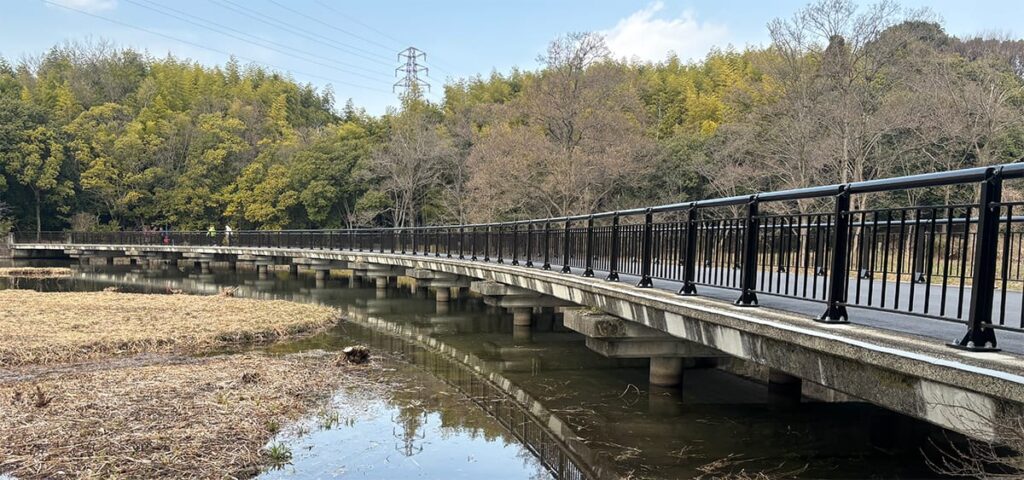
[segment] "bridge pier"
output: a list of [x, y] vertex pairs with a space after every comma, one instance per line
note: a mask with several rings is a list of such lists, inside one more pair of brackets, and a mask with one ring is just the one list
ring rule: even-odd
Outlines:
[[679, 339], [664, 332], [610, 315], [580, 308], [565, 311], [563, 319], [566, 328], [573, 330], [586, 336], [586, 344], [588, 348], [609, 358], [650, 358], [649, 382], [652, 386], [665, 387], [676, 387], [682, 384], [683, 370], [687, 362], [694, 364], [705, 359], [726, 356], [722, 352], [691, 342]]
[[513, 320], [513, 339], [517, 342], [529, 342], [532, 338], [532, 332], [539, 329], [550, 331], [553, 324], [554, 308], [559, 306], [572, 305], [572, 303], [528, 290], [491, 281], [473, 281], [470, 286], [470, 290], [483, 296], [485, 304], [500, 307], [512, 312]]
[[682, 357], [650, 357], [649, 382], [651, 386], [666, 387], [676, 387], [682, 384], [684, 368]]

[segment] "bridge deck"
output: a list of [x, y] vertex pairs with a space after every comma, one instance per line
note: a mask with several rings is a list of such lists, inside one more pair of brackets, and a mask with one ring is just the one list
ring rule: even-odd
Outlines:
[[[886, 311], [881, 311], [849, 305], [848, 309], [851, 323], [930, 338], [943, 342], [958, 340], [965, 332], [966, 326], [960, 322]], [[759, 306], [817, 318], [825, 310], [824, 302], [787, 296], [758, 292]], [[1001, 330], [996, 333], [999, 348], [1008, 353], [1024, 355], [1024, 332]], [[726, 288], [698, 285], [699, 296], [732, 302], [739, 296], [738, 291]], [[1015, 314], [1019, 315], [1022, 307], [1022, 292], [1007, 292], [1006, 309], [1010, 319]], [[653, 279], [654, 288], [676, 292], [683, 286], [680, 282]], [[958, 293], [957, 289], [950, 288], [947, 293], [946, 306], [948, 312], [955, 312]], [[933, 312], [938, 309], [935, 299], [941, 299], [941, 285], [930, 285]], [[641, 277], [620, 273], [620, 282], [636, 284]], [[915, 311], [922, 312], [924, 295], [919, 291], [915, 294]], [[887, 302], [891, 302], [897, 287], [891, 282], [886, 287]], [[595, 270], [595, 282], [607, 277], [607, 272]], [[910, 287], [905, 283], [899, 287], [904, 290], [902, 299], [910, 298], [906, 292]], [[851, 280], [849, 298], [854, 298], [856, 286]], [[880, 299], [880, 286], [876, 280], [874, 296]], [[964, 298], [970, 298], [970, 287], [965, 287]], [[562, 266], [552, 264], [552, 270], [558, 271]], [[997, 299], [995, 314], [999, 313], [999, 303]], [[922, 289], [926, 286], [918, 284], [915, 288]], [[795, 282], [799, 281], [797, 275], [793, 275]], [[862, 288], [862, 298], [866, 298], [864, 292]], [[572, 274], [580, 273], [577, 268]], [[823, 282], [819, 276], [816, 281]]]

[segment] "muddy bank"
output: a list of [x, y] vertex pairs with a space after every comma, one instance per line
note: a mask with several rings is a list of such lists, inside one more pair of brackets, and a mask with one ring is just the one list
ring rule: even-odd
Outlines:
[[321, 331], [335, 324], [341, 315], [335, 310], [327, 307], [282, 301], [266, 301], [216, 296], [126, 294], [114, 292], [76, 292], [42, 293], [29, 290], [0, 290], [0, 368], [30, 364], [47, 364], [150, 352], [200, 353], [238, 344], [257, 343]]
[[376, 363], [357, 366], [335, 362], [335, 355], [321, 354], [277, 356], [249, 353], [245, 354], [156, 362], [151, 358], [142, 363], [108, 361], [107, 369], [96, 365], [76, 371], [65, 368], [52, 375], [35, 367], [0, 382], [0, 401], [4, 406], [0, 426], [4, 441], [0, 443], [0, 470], [20, 478], [110, 478], [175, 478], [248, 477], [284, 459], [264, 445], [286, 424], [327, 399], [332, 391], [347, 384], [361, 389], [387, 391]]

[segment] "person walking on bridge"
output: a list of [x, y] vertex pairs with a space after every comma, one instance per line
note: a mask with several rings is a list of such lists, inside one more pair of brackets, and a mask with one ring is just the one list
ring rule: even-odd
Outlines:
[[215, 226], [212, 223], [207, 230], [207, 235], [209, 242], [213, 245], [215, 245], [216, 241], [215, 241], [217, 234]]
[[225, 234], [224, 243], [226, 245], [230, 245], [231, 237], [233, 229], [230, 227], [231, 226], [226, 224], [224, 230]]

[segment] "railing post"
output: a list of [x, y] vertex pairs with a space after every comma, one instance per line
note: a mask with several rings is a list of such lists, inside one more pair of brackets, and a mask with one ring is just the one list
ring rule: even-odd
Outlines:
[[526, 230], [527, 238], [525, 255], [526, 259], [525, 266], [528, 267], [533, 267], [532, 256], [532, 243], [533, 237], [532, 233], [533, 229], [533, 223], [528, 221], [527, 226], [527, 232]]
[[594, 231], [593, 227], [594, 225], [594, 215], [589, 215], [586, 226], [585, 265], [585, 269], [582, 275], [584, 277], [594, 277], [593, 266], [593, 253]]
[[485, 227], [484, 233], [485, 237], [484, 247], [485, 247], [483, 260], [488, 263], [490, 260], [489, 254], [490, 248], [491, 226], [489, 225]]
[[475, 226], [470, 228], [472, 229], [471, 233], [471, 254], [470, 261], [477, 261], [477, 229]]
[[619, 257], [620, 256], [619, 213], [615, 212], [612, 217], [611, 234], [611, 250], [609, 264], [609, 273], [605, 280], [615, 282], [619, 281], [618, 269]]
[[412, 238], [411, 243], [412, 245], [411, 254], [416, 256], [419, 242], [417, 237], [419, 233], [418, 228], [414, 226], [411, 232]]
[[544, 229], [543, 256], [543, 262], [542, 269], [546, 270], [550, 270], [551, 267], [550, 262], [550, 221], [545, 221]]
[[570, 233], [571, 221], [567, 218], [564, 225], [563, 242], [563, 255], [561, 273], [571, 273], [570, 262], [570, 246], [571, 248]]
[[381, 227], [378, 231], [379, 249], [379, 253], [385, 253], [384, 231], [385, 230]]
[[503, 257], [504, 229], [503, 224], [498, 224], [498, 230], [497, 255], [496, 263], [500, 264], [504, 264]]
[[849, 254], [850, 218], [850, 193], [847, 185], [842, 185], [836, 197], [834, 219], [834, 234], [832, 244], [832, 256], [828, 274], [827, 309], [817, 320], [826, 323], [848, 323], [848, 315], [846, 306], [848, 287], [847, 259]]
[[741, 294], [734, 304], [740, 306], [757, 306], [758, 302], [756, 294], [756, 281], [758, 248], [757, 239], [759, 224], [757, 195], [752, 195], [748, 204], [747, 215], [745, 220], [744, 239], [743, 245], [744, 249], [741, 273]]
[[518, 237], [518, 223], [512, 223], [512, 236], [511, 240], [512, 252], [511, 265], [515, 266], [519, 266], [518, 257], [518, 243], [517, 245]]
[[651, 208], [645, 210], [645, 220], [643, 232], [642, 243], [641, 278], [637, 285], [640, 288], [653, 288], [653, 282], [651, 276], [653, 248], [653, 212]]
[[449, 226], [446, 230], [446, 258], [452, 258], [452, 228]]
[[459, 252], [458, 259], [463, 260], [465, 259], [464, 252], [465, 248], [465, 228], [460, 226], [459, 229]]
[[[982, 182], [978, 209], [979, 213], [976, 239], [969, 311], [967, 322], [967, 332], [963, 338], [948, 344], [955, 348], [974, 351], [998, 351], [997, 343], [992, 321], [996, 274], [996, 253], [998, 249], [999, 226], [1001, 206], [1002, 168], [989, 168], [986, 172], [986, 179]], [[965, 224], [965, 231], [969, 233], [970, 223], [969, 217]], [[1002, 254], [1009, 255], [1009, 251]]]
[[691, 296], [697, 294], [695, 279], [695, 271], [698, 233], [699, 225], [699, 211], [695, 206], [691, 206], [687, 213], [687, 220], [686, 235], [683, 254], [684, 258], [683, 279], [683, 285], [678, 293], [685, 296]]

